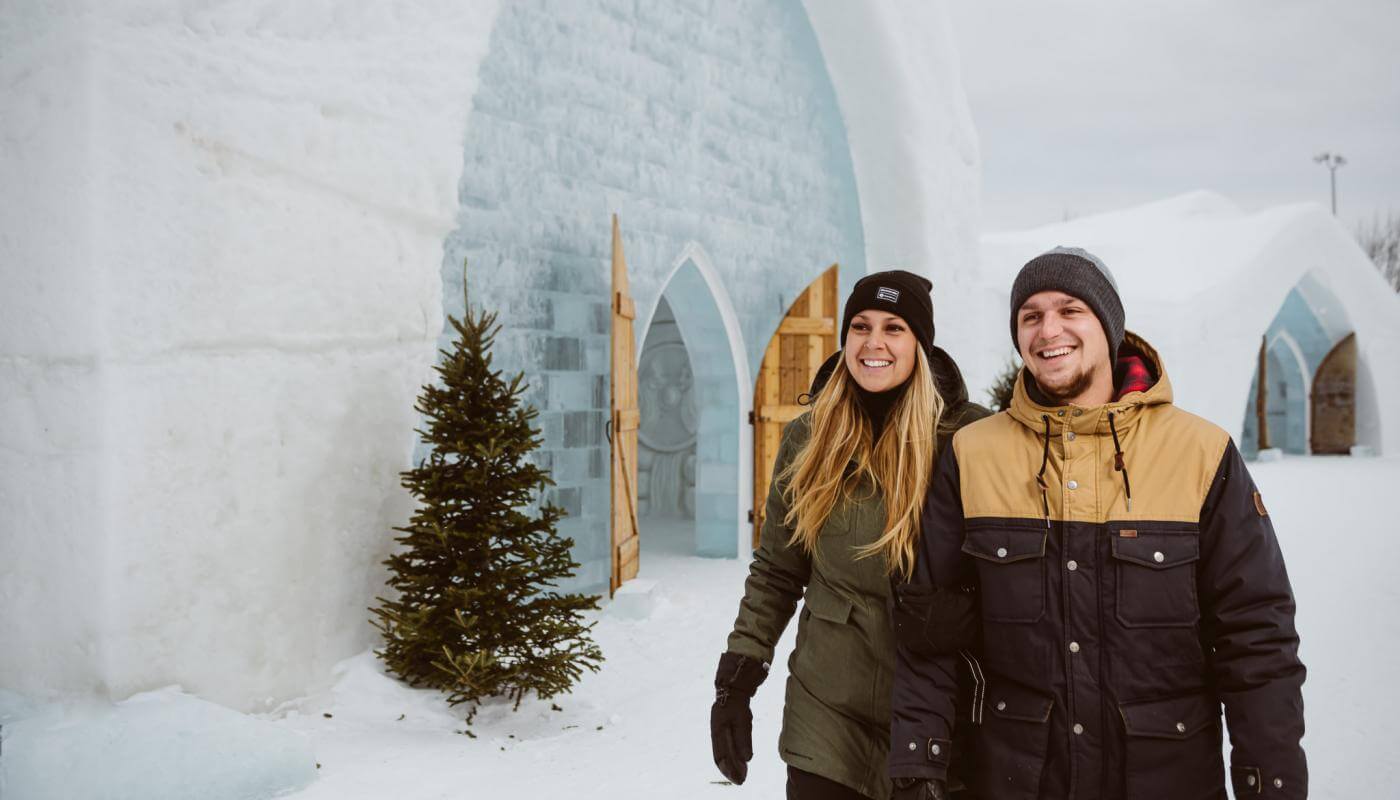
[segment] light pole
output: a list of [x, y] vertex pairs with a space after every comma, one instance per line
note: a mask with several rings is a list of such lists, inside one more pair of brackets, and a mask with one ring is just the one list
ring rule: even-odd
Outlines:
[[1336, 216], [1337, 205], [1336, 200], [1336, 172], [1338, 168], [1346, 164], [1346, 160], [1342, 155], [1324, 152], [1314, 157], [1314, 162], [1322, 164], [1328, 168], [1330, 172], [1331, 184], [1331, 206], [1332, 214]]

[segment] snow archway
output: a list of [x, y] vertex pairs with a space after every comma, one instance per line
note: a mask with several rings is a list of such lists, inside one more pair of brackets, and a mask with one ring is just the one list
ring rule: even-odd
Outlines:
[[[748, 530], [744, 504], [752, 490], [751, 464], [752, 436], [746, 418], [751, 401], [749, 397], [750, 378], [740, 323], [721, 279], [704, 250], [697, 243], [689, 243], [674, 263], [660, 293], [668, 302], [690, 359], [694, 382], [694, 399], [697, 413], [695, 483], [695, 554], [712, 557], [734, 557], [748, 554]], [[641, 330], [649, 330], [656, 309], [653, 305]]]
[[[1270, 419], [1269, 442], [1271, 446], [1293, 454], [1311, 453], [1312, 418], [1311, 393], [1313, 380], [1324, 359], [1334, 346], [1354, 330], [1352, 316], [1337, 294], [1330, 290], [1315, 270], [1304, 273], [1287, 294], [1265, 333], [1267, 362], [1266, 411]], [[1369, 444], [1380, 426], [1379, 409], [1366, 357], [1359, 354], [1357, 361], [1356, 407], [1356, 444]], [[1252, 458], [1258, 451], [1258, 427], [1256, 403], [1259, 376], [1256, 368], [1247, 399], [1241, 442], [1243, 453]]]

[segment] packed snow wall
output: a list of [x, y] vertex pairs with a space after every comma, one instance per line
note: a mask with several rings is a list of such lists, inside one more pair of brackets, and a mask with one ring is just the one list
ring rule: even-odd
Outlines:
[[93, 691], [118, 697], [171, 683], [237, 709], [259, 708], [327, 679], [330, 666], [373, 641], [366, 608], [383, 585], [382, 561], [410, 507], [396, 474], [411, 462], [414, 396], [429, 374], [440, 324], [442, 242], [454, 221], [464, 126], [496, 3], [423, 1], [414, 3], [7, 3], [0, 25], [0, 212], [0, 657], [0, 688]]
[[[660, 3], [412, 2], [367, 5], [333, 0], [307, 4], [193, 2], [174, 7], [138, 2], [52, 4], [17, 0], [0, 17], [0, 180], [15, 190], [0, 201], [0, 642], [0, 686], [28, 693], [83, 691], [118, 697], [171, 684], [237, 709], [259, 709], [326, 682], [331, 664], [374, 643], [366, 608], [383, 588], [382, 560], [412, 504], [397, 482], [415, 450], [413, 400], [430, 372], [446, 312], [459, 309], [461, 256], [478, 247], [521, 261], [473, 259], [473, 297], [500, 308], [519, 331], [503, 337], [500, 359], [538, 377], [530, 399], [543, 407], [561, 502], [593, 526], [574, 530], [592, 588], [601, 587], [604, 522], [585, 495], [602, 435], [597, 380], [609, 213], [620, 213], [642, 321], [674, 268], [701, 262], [723, 282], [706, 284], [736, 316], [749, 371], [787, 303], [830, 261], [841, 260], [847, 285], [866, 269], [899, 265], [932, 275], [939, 292], [960, 279], [942, 270], [975, 263], [977, 152], [944, 12], [918, 1], [865, 7], [836, 0]], [[719, 454], [744, 454], [740, 428]], [[741, 416], [751, 384], [737, 386], [735, 416]]]

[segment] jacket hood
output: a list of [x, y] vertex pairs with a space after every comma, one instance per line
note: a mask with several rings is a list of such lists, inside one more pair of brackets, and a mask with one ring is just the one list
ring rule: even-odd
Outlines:
[[1051, 523], [1051, 508], [1049, 500], [1049, 487], [1045, 474], [1051, 455], [1052, 428], [1059, 433], [1069, 432], [1075, 435], [1109, 435], [1112, 440], [1115, 473], [1121, 477], [1127, 510], [1132, 512], [1132, 495], [1124, 449], [1128, 440], [1126, 435], [1135, 426], [1144, 409], [1173, 402], [1171, 386], [1160, 357], [1142, 338], [1127, 331], [1119, 353], [1136, 355], [1142, 360], [1150, 373], [1157, 376], [1156, 382], [1144, 391], [1131, 391], [1114, 401], [1095, 407], [1088, 407], [1071, 404], [1052, 406], [1043, 404], [1034, 399], [1028, 389], [1029, 371], [1023, 366], [1018, 374], [1009, 412], [1012, 418], [1033, 431], [1042, 444], [1040, 467], [1034, 476], [1033, 486], [1039, 486], [1047, 530]]
[[1047, 416], [1052, 419], [1070, 417], [1065, 421], [1076, 433], [1105, 432], [1109, 431], [1109, 414], [1113, 415], [1119, 432], [1133, 425], [1141, 408], [1173, 403], [1172, 388], [1160, 356], [1144, 339], [1132, 332], [1126, 332], [1120, 356], [1132, 352], [1140, 356], [1157, 380], [1147, 391], [1128, 393], [1118, 400], [1095, 407], [1086, 407], [1069, 404], [1057, 406], [1039, 403], [1031, 396], [1026, 383], [1029, 378], [1028, 370], [1023, 366], [1017, 376], [1009, 412], [1017, 421], [1039, 432], [1044, 426], [1043, 418]]
[[[968, 402], [968, 393], [963, 376], [955, 361], [941, 348], [934, 345], [929, 352], [930, 363], [935, 375], [935, 385], [947, 408], [952, 409]], [[842, 358], [843, 351], [838, 350], [826, 359], [817, 372], [805, 399], [799, 398], [799, 402], [804, 405], [810, 405], [829, 381], [831, 375]]]

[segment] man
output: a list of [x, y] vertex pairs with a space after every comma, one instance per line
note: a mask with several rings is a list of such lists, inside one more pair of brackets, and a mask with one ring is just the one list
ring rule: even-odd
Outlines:
[[[1123, 800], [1225, 798], [1221, 724], [1222, 703], [1232, 742], [1230, 777], [1236, 798], [1306, 798], [1301, 687], [1306, 671], [1298, 658], [1293, 596], [1267, 510], [1232, 440], [1218, 427], [1174, 407], [1162, 360], [1144, 340], [1124, 330], [1124, 313], [1113, 278], [1102, 261], [1082, 250], [1057, 248], [1026, 263], [1011, 289], [1011, 334], [1023, 361], [1009, 410], [963, 428], [942, 455], [925, 505], [916, 582], [928, 590], [976, 590], [981, 606], [982, 660], [972, 716], [975, 764], [969, 783], [986, 800], [1050, 799]], [[957, 688], [954, 657], [931, 655], [901, 641], [893, 692], [892, 744], [888, 764], [898, 798], [942, 798]]]

